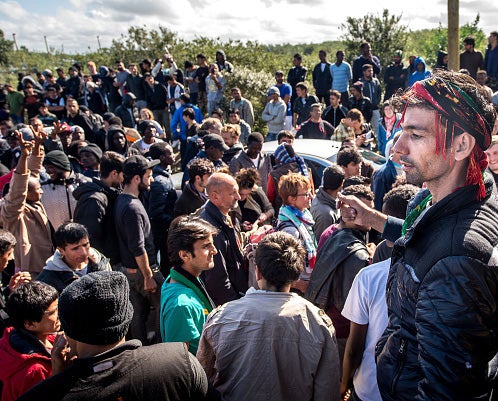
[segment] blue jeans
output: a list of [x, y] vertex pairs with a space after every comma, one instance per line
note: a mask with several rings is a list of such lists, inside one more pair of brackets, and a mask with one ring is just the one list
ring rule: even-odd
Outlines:
[[23, 116], [19, 116], [11, 113], [10, 115], [14, 124], [17, 124], [24, 123], [24, 119]]
[[265, 138], [265, 142], [276, 141], [277, 139], [278, 133], [268, 133]]

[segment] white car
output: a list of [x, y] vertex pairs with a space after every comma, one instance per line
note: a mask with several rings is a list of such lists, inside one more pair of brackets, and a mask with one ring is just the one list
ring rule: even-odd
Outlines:
[[[341, 142], [317, 139], [295, 139], [293, 147], [297, 154], [303, 157], [306, 163], [311, 170], [314, 178], [315, 184], [318, 184], [323, 174], [323, 170], [327, 167], [333, 165], [336, 161], [339, 150], [341, 146]], [[363, 159], [371, 162], [376, 170], [382, 166], [386, 161], [385, 157], [366, 149], [358, 148], [361, 154]], [[263, 143], [262, 152], [272, 154], [278, 146], [277, 140]], [[173, 174], [174, 185], [176, 189], [180, 189], [183, 172]]]
[[[304, 158], [306, 163], [313, 173], [314, 181], [320, 180], [323, 174], [323, 170], [327, 167], [335, 163], [337, 159], [337, 154], [341, 147], [341, 142], [318, 139], [295, 139], [293, 146], [296, 153]], [[357, 148], [364, 160], [372, 162], [375, 171], [387, 162], [385, 157], [367, 149]], [[262, 149], [263, 153], [273, 153], [278, 145], [277, 141], [264, 142]]]

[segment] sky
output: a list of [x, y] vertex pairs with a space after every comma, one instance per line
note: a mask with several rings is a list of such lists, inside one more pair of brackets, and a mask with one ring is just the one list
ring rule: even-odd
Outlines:
[[[154, 29], [161, 25], [175, 32], [182, 38], [188, 40], [199, 36], [218, 37], [222, 40], [255, 40], [264, 44], [293, 43], [313, 43], [339, 39], [343, 32], [339, 27], [349, 16], [357, 18], [370, 13], [380, 15], [386, 7], [392, 15], [402, 15], [401, 23], [413, 30], [437, 27], [440, 21], [445, 27], [447, 23], [447, 9], [446, 0], [382, 0], [355, 0], [353, 9], [337, 5], [338, 0], [184, 0], [180, 1], [164, 0], [17, 0], [0, 0], [0, 27], [8, 40], [15, 33], [18, 46], [25, 46], [30, 50], [45, 51], [44, 35], [47, 40], [49, 47], [71, 53], [94, 51], [98, 48], [97, 35], [102, 47], [110, 47], [113, 38], [117, 38], [131, 26], [145, 26]], [[479, 26], [487, 33], [498, 30], [496, 20], [498, 1], [460, 0], [460, 25], [473, 21], [479, 12], [481, 18]]]

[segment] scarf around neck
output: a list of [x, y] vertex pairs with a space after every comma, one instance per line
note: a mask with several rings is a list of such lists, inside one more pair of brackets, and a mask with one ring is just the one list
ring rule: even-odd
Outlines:
[[304, 245], [306, 249], [308, 257], [308, 265], [311, 270], [314, 268], [316, 261], [317, 247], [316, 238], [312, 230], [314, 223], [314, 221], [310, 211], [306, 208], [303, 212], [293, 206], [283, 205], [280, 208], [278, 218], [279, 222], [290, 222], [298, 229], [302, 241], [304, 241]]

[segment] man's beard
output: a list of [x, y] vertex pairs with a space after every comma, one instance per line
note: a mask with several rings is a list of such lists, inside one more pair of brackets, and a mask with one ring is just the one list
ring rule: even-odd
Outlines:
[[143, 192], [148, 191], [150, 190], [150, 186], [145, 184], [142, 182], [140, 182], [138, 188], [139, 192]]

